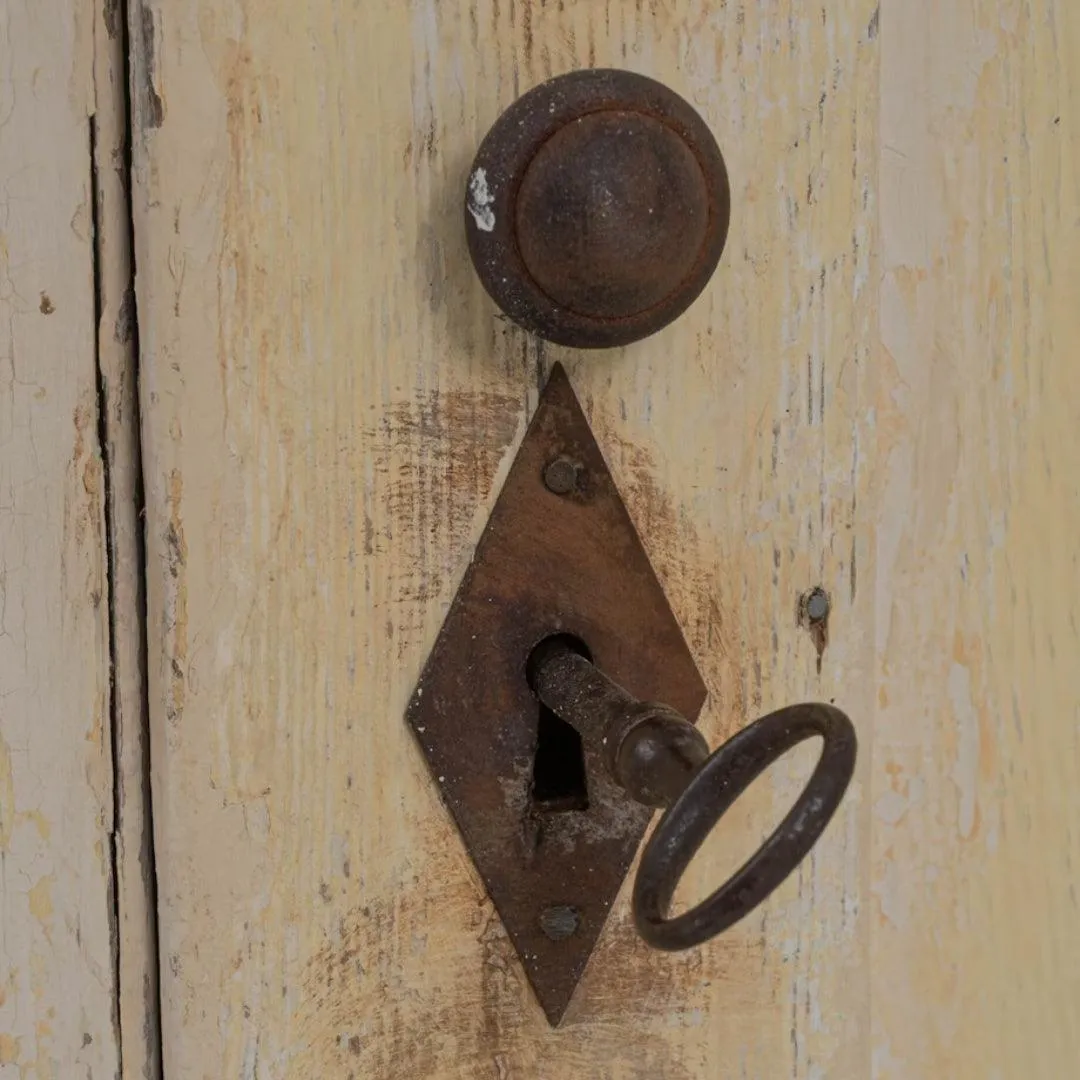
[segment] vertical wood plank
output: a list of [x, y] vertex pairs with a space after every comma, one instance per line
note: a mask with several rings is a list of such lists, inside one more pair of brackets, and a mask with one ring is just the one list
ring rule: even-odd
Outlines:
[[[633, 935], [623, 897], [561, 1030], [549, 1030], [403, 724], [402, 712], [553, 358], [565, 360], [714, 694], [705, 727], [716, 740], [760, 711], [803, 697], [835, 698], [868, 726], [872, 708], [874, 528], [870, 490], [874, 390], [877, 52], [873, 3], [747, 5], [688, 0], [578, 4], [537, 0], [345, 5], [209, 0], [197, 5], [133, 4], [137, 272], [147, 488], [149, 639], [166, 1076], [553, 1076], [634, 1077], [859, 1075], [868, 1057], [867, 813], [861, 776], [826, 842], [764, 909], [708, 950], [673, 958], [649, 952]], [[728, 253], [709, 294], [663, 336], [615, 354], [588, 357], [543, 347], [497, 317], [468, 265], [460, 214], [466, 171], [482, 133], [518, 93], [549, 75], [591, 63], [627, 66], [664, 80], [702, 110], [730, 160], [737, 210]], [[783, 765], [740, 806], [742, 829], [699, 859], [689, 888], [703, 890], [794, 797], [806, 760]], [[822, 654], [798, 616], [800, 595], [817, 585], [831, 594], [829, 639]]]
[[[1077, 1059], [1076, 736], [1075, 458], [1077, 145], [1077, 18], [1061, 3], [754, 5], [673, 2], [407, 4], [353, 10], [207, 0], [196, 13], [136, 3], [140, 295], [145, 301], [152, 681], [162, 874], [166, 1060], [182, 1075], [794, 1076], [1064, 1076]], [[545, 1029], [500, 927], [404, 733], [399, 716], [552, 359], [568, 365], [714, 693], [705, 727], [717, 739], [761, 710], [797, 697], [835, 698], [855, 715], [863, 737], [863, 771], [826, 845], [767, 907], [706, 952], [658, 958], [636, 943], [621, 904], [561, 1032]], [[694, 311], [659, 338], [602, 359], [543, 348], [495, 318], [466, 265], [458, 199], [470, 155], [485, 128], [515, 95], [543, 77], [584, 64], [621, 64], [660, 77], [691, 98], [718, 132], [733, 174], [736, 214], [721, 274]], [[759, 786], [695, 867], [689, 889], [703, 889], [786, 805], [806, 764], [796, 759]], [[828, 638], [799, 623], [799, 597], [816, 585], [830, 595]]]
[[94, 107], [94, 16], [88, 4], [14, 0], [0, 10], [0, 1078], [114, 1078], [118, 1073], [116, 945], [111, 888], [112, 781], [109, 702], [109, 649], [103, 476], [96, 387], [94, 253], [90, 117]]
[[1050, 0], [937, 3], [890, 0], [882, 5], [882, 384], [877, 413], [881, 480], [876, 624], [878, 711], [873, 776], [873, 1074], [883, 1080], [932, 1076], [1055, 1078], [1074, 1074], [1080, 1056], [1080, 917], [1076, 885], [1080, 856], [1080, 569], [1080, 495], [1077, 488], [1080, 312], [1080, 25], [1073, 5]]

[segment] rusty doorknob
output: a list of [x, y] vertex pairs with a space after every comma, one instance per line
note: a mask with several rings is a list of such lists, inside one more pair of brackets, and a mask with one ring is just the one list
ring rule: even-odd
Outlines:
[[482, 284], [501, 309], [515, 322], [549, 341], [582, 349], [626, 345], [658, 331], [679, 316], [701, 293], [718, 264], [726, 238], [730, 213], [730, 191], [723, 157], [706, 123], [684, 99], [653, 79], [622, 70], [588, 69], [557, 77], [524, 94], [500, 116], [482, 143], [469, 174], [465, 199], [465, 221], [470, 254]]

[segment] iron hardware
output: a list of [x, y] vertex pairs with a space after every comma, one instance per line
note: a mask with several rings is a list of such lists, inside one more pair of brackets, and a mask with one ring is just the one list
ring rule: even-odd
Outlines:
[[621, 70], [589, 69], [558, 76], [524, 94], [500, 116], [482, 143], [469, 174], [465, 202], [465, 222], [471, 257], [482, 283], [497, 304], [518, 324], [553, 342], [587, 349], [625, 345], [654, 333], [679, 316], [701, 293], [717, 266], [726, 240], [730, 214], [730, 189], [724, 161], [712, 133], [698, 113], [672, 90], [645, 76]]
[[[556, 364], [409, 705], [408, 718], [436, 783], [493, 900], [550, 1023], [560, 1022], [648, 826], [653, 807], [667, 807], [644, 852], [632, 892], [635, 923], [644, 941], [663, 950], [701, 944], [749, 912], [783, 881], [817, 841], [841, 800], [855, 767], [856, 739], [852, 724], [839, 709], [818, 703], [791, 706], [754, 721], [712, 754], [693, 723], [707, 695], [704, 683], [565, 373]], [[681, 876], [708, 833], [749, 784], [787, 750], [811, 736], [822, 736], [825, 748], [810, 781], [779, 827], [731, 879], [689, 912], [669, 917], [670, 903]]]
[[[690, 948], [718, 935], [754, 909], [793, 871], [812, 848], [840, 804], [854, 771], [857, 741], [851, 720], [840, 710], [827, 704], [809, 703], [786, 707], [755, 721], [709, 756], [706, 740], [692, 724], [669, 706], [640, 702], [559, 637], [539, 645], [530, 664], [530, 681], [539, 699], [588, 739], [606, 749], [603, 756], [613, 777], [638, 803], [668, 808], [646, 846], [635, 882], [633, 904], [636, 925], [643, 938], [654, 947], [670, 950]], [[690, 910], [670, 919], [668, 911], [680, 878], [713, 827], [747, 787], [776, 760], [799, 743], [816, 735], [823, 738], [823, 751], [809, 782], [787, 816], [762, 846], [728, 881]]]

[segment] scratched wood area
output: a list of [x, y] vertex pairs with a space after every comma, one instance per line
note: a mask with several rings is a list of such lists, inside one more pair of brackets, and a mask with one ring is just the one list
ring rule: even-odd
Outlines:
[[10, 1080], [110, 1079], [119, 1075], [116, 944], [111, 883], [113, 798], [109, 680], [109, 603], [105, 541], [105, 480], [99, 434], [95, 347], [94, 225], [90, 118], [95, 109], [93, 12], [90, 6], [51, 0], [7, 0], [0, 14], [0, 1078]]
[[[1067, 1074], [1079, 955], [1067, 860], [1076, 861], [1075, 648], [1075, 389], [1066, 349], [1075, 332], [1076, 122], [1075, 30], [1062, 4], [995, 0], [742, 4], [712, 0], [486, 0], [381, 4], [142, 0], [133, 4], [136, 254], [147, 502], [149, 667], [162, 971], [162, 1035], [166, 1077], [834, 1077], [1015, 1076], [1029, 1032], [1040, 1077]], [[565, 363], [712, 692], [702, 725], [715, 743], [764, 710], [804, 698], [832, 699], [854, 716], [863, 742], [859, 771], [842, 811], [806, 865], [761, 909], [708, 948], [676, 957], [648, 951], [632, 933], [625, 890], [560, 1030], [550, 1031], [403, 722], [403, 711], [553, 360]], [[586, 65], [620, 65], [657, 77], [695, 103], [717, 135], [733, 178], [733, 225], [721, 269], [693, 310], [656, 338], [608, 355], [542, 347], [497, 316], [469, 267], [460, 215], [465, 176], [480, 137], [513, 97], [545, 77]], [[692, 866], [687, 892], [700, 894], [781, 816], [806, 773], [806, 756], [792, 756], [740, 802], [736, 818]], [[805, 626], [799, 598], [819, 586], [831, 597], [827, 628]]]

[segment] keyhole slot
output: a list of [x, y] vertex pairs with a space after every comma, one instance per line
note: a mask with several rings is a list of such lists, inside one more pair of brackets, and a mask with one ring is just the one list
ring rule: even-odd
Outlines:
[[[532, 809], [540, 813], [556, 813], [587, 810], [589, 805], [584, 750], [581, 737], [577, 730], [538, 700], [537, 743], [534, 757], [531, 796]], [[532, 686], [534, 668], [546, 649], [555, 644], [564, 646], [591, 660], [591, 654], [583, 641], [571, 635], [555, 635], [540, 642], [530, 654], [528, 668], [529, 681]]]
[[537, 744], [534, 760], [532, 794], [533, 805], [536, 810], [546, 813], [588, 810], [588, 799], [583, 746], [579, 732], [545, 706], [540, 705]]

